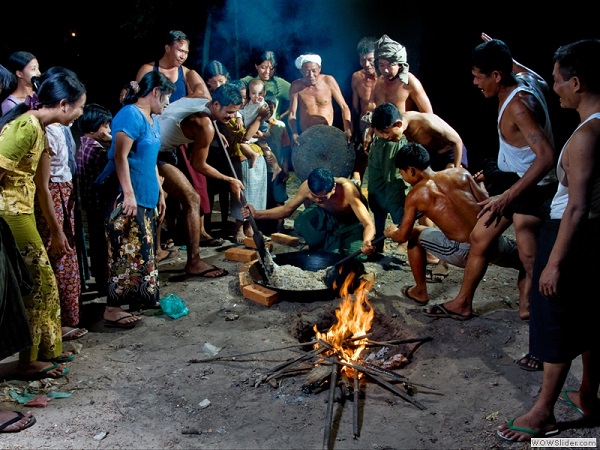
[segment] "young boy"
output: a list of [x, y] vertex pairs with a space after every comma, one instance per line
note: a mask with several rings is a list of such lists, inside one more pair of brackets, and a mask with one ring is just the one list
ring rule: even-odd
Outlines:
[[80, 194], [82, 207], [86, 211], [89, 240], [89, 250], [92, 274], [95, 278], [100, 295], [106, 295], [107, 281], [107, 251], [104, 225], [107, 206], [98, 186], [94, 186], [94, 182], [107, 163], [107, 150], [112, 140], [110, 124], [113, 116], [109, 109], [97, 104], [91, 103], [85, 106], [82, 116], [77, 120], [77, 124], [83, 133], [80, 146], [76, 156]]

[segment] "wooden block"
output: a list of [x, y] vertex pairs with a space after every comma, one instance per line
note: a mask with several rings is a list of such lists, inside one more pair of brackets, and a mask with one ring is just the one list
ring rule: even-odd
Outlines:
[[278, 301], [278, 294], [277, 292], [260, 285], [255, 284], [251, 284], [242, 288], [242, 292], [244, 297], [255, 302], [265, 306], [270, 306]]
[[258, 258], [258, 254], [256, 250], [236, 248], [230, 248], [225, 251], [225, 259], [232, 261], [247, 262], [251, 261]]
[[[251, 237], [246, 237], [243, 242], [244, 246], [248, 248], [257, 249], [256, 244], [253, 238]], [[273, 246], [272, 242], [265, 242], [265, 246], [269, 252], [273, 252]]]
[[238, 275], [239, 279], [240, 286], [240, 290], [242, 291], [244, 287], [245, 287], [254, 283], [250, 275], [247, 270], [245, 271], [240, 271]]
[[291, 236], [281, 233], [273, 233], [270, 237], [273, 242], [279, 243], [288, 246], [295, 246], [299, 245], [299, 238], [297, 237]]

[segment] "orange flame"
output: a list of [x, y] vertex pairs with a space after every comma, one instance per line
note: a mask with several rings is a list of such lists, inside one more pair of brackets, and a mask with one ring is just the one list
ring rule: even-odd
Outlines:
[[[373, 283], [373, 279], [361, 278], [358, 287], [354, 292], [354, 298], [348, 292], [354, 281], [355, 273], [350, 273], [343, 283], [340, 292], [342, 299], [339, 307], [335, 312], [337, 320], [326, 333], [320, 333], [314, 324], [314, 328], [316, 339], [327, 342], [334, 349], [327, 352], [324, 356], [330, 356], [334, 354], [343, 362], [350, 363], [357, 361], [367, 342], [366, 336], [362, 339], [352, 340], [358, 337], [365, 336], [370, 330], [375, 313], [368, 299], [368, 293]], [[347, 366], [342, 369], [349, 376], [353, 376], [353, 370]], [[317, 342], [314, 348], [318, 348], [322, 345]]]

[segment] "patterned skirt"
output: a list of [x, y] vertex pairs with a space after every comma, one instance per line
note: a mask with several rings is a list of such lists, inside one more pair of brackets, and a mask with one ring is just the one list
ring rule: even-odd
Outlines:
[[127, 216], [122, 213], [111, 215], [107, 222], [108, 250], [108, 285], [107, 306], [120, 306], [127, 303], [131, 308], [138, 306], [155, 306], [159, 304], [159, 292], [158, 271], [156, 261], [155, 237], [156, 233], [157, 217], [155, 210], [143, 207], [138, 205], [136, 216]]
[[76, 245], [75, 228], [75, 217], [74, 213], [76, 196], [71, 182], [49, 182], [49, 188], [54, 207], [54, 211], [58, 224], [65, 234], [71, 250], [63, 255], [57, 255], [50, 252], [52, 237], [49, 225], [45, 219], [38, 202], [36, 201], [35, 213], [37, 226], [51, 263], [57, 282], [61, 306], [61, 321], [63, 326], [76, 327], [79, 323], [79, 313], [81, 290], [81, 278]]
[[20, 361], [51, 360], [62, 354], [62, 341], [61, 316], [59, 295], [55, 276], [45, 248], [36, 227], [35, 215], [31, 214], [24, 214], [15, 216], [3, 216], [11, 230], [18, 248], [33, 278], [33, 291], [22, 298], [27, 312], [33, 344], [30, 348], [21, 352]]

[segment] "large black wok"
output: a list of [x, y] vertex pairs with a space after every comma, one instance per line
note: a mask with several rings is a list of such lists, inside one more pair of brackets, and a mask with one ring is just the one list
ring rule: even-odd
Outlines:
[[[262, 274], [259, 260], [250, 266], [249, 273], [253, 281], [279, 293], [279, 301], [306, 302], [329, 300], [337, 298], [339, 293], [339, 287], [351, 271], [356, 274], [355, 281], [349, 290], [351, 294], [359, 285], [358, 277], [365, 272], [364, 264], [355, 259], [346, 262], [341, 265], [341, 271], [336, 270], [334, 278], [325, 279], [325, 283], [329, 288], [316, 290], [292, 290], [277, 288], [269, 285]], [[339, 261], [343, 259], [345, 255], [336, 253], [317, 251], [298, 251], [273, 255], [274, 263], [280, 266], [291, 265], [309, 271], [316, 271], [327, 268], [334, 265]]]

